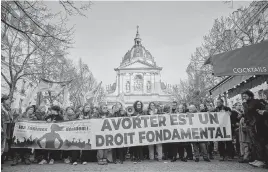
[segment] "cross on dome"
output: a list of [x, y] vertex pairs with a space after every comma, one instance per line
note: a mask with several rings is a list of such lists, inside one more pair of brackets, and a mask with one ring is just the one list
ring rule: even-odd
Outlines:
[[135, 45], [141, 45], [141, 39], [139, 33], [139, 27], [137, 24], [137, 31], [135, 39], [134, 38]]

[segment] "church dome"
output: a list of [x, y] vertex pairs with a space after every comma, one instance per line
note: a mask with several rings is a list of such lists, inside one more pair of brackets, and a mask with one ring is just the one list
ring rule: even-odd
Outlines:
[[153, 57], [149, 51], [141, 44], [141, 39], [138, 31], [138, 27], [137, 26], [137, 31], [136, 36], [134, 40], [134, 46], [127, 52], [123, 58], [120, 66], [122, 66], [130, 63], [134, 61], [138, 61], [138, 60], [143, 62], [148, 63], [151, 65], [156, 66], [156, 64]]

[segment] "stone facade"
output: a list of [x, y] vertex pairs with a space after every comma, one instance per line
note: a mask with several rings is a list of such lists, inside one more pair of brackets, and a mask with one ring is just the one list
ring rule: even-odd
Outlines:
[[165, 102], [170, 102], [171, 98], [170, 91], [168, 91], [167, 85], [161, 82], [161, 72], [162, 68], [156, 65], [153, 57], [149, 51], [141, 44], [141, 39], [138, 30], [137, 31], [136, 37], [134, 40], [135, 44], [125, 55], [119, 67], [114, 69], [116, 73], [116, 81], [113, 85], [106, 88], [107, 92], [106, 101], [108, 105], [112, 105], [119, 101], [123, 102], [127, 106], [131, 106], [137, 100], [141, 100], [146, 106], [150, 101]]

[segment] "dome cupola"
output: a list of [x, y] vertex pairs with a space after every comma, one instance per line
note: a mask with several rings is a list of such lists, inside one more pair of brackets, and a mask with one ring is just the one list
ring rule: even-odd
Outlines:
[[152, 66], [156, 66], [156, 64], [153, 57], [149, 51], [141, 44], [141, 40], [142, 40], [139, 33], [139, 26], [137, 26], [136, 38], [135, 36], [134, 41], [134, 45], [125, 55], [122, 59], [120, 66], [124, 66], [135, 61], [140, 61], [151, 65]]

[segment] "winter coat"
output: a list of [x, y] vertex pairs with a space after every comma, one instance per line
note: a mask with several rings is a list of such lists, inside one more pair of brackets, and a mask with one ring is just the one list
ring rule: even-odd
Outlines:
[[243, 143], [250, 143], [250, 139], [251, 140], [249, 136], [249, 135], [245, 121], [244, 117], [243, 116], [240, 120], [239, 125], [239, 141]]

